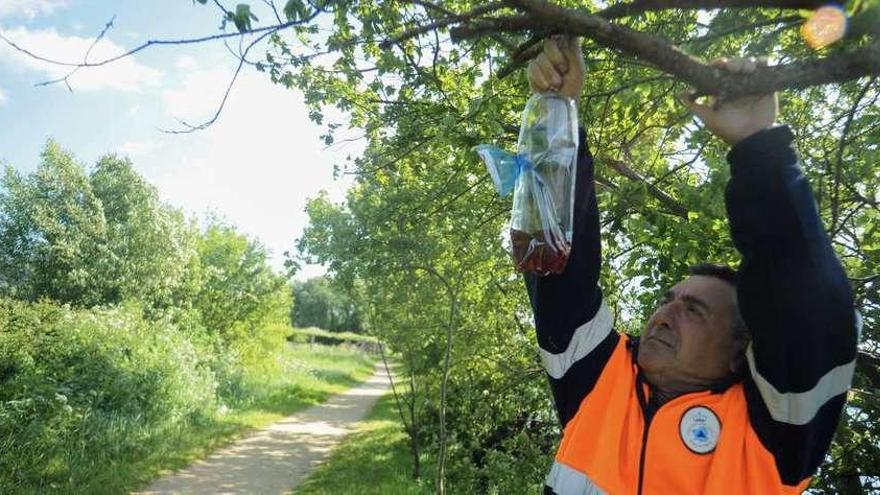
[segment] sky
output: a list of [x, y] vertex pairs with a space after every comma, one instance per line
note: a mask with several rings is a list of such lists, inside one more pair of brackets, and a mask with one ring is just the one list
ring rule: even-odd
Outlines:
[[[342, 201], [352, 181], [349, 175], [335, 181], [332, 168], [363, 152], [363, 141], [349, 142], [328, 149], [319, 138], [323, 130], [309, 120], [300, 92], [273, 84], [267, 75], [248, 67], [244, 68], [217, 123], [201, 132], [179, 135], [164, 133], [161, 129], [180, 129], [178, 119], [193, 123], [204, 122], [215, 112], [238, 61], [218, 42], [187, 46], [153, 47], [104, 67], [81, 69], [69, 78], [71, 91], [62, 83], [42, 87], [35, 84], [65, 76], [68, 70], [29, 58], [3, 44], [0, 48], [0, 161], [26, 173], [36, 169], [46, 140], [52, 138], [89, 168], [104, 154], [117, 153], [129, 157], [140, 174], [157, 187], [162, 200], [201, 220], [209, 212], [227, 221], [271, 250], [273, 267], [282, 270], [285, 251], [291, 250], [307, 223], [304, 207], [307, 199], [325, 190], [334, 201]], [[91, 61], [119, 54], [149, 39], [178, 39], [219, 33], [219, 9], [184, 0], [151, 0], [147, 2], [99, 0], [0, 0], [0, 30], [7, 38], [38, 55], [62, 61], [79, 62], [94, 40], [111, 18], [114, 24], [90, 54]], [[296, 277], [302, 279], [324, 273], [321, 267], [308, 264]], [[259, 11], [260, 2], [251, 2], [259, 18], [269, 20], [269, 14]], [[250, 58], [260, 57], [265, 51], [256, 46]], [[345, 122], [338, 113], [329, 120]]]

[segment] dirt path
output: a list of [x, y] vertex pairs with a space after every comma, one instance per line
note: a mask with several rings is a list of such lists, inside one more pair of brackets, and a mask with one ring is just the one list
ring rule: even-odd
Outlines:
[[323, 404], [312, 407], [269, 426], [221, 450], [181, 471], [157, 480], [147, 490], [135, 493], [144, 495], [163, 494], [285, 494], [299, 484], [327, 457], [331, 450], [350, 430], [352, 426], [369, 412], [379, 397], [388, 390], [389, 382], [385, 369], [379, 364], [373, 377], [360, 385], [333, 397]]

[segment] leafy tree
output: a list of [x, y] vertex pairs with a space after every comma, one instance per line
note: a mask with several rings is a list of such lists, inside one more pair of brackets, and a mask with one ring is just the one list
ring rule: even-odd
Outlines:
[[[237, 232], [235, 228], [215, 222], [209, 225], [199, 240], [197, 248], [200, 262], [201, 287], [195, 297], [194, 306], [200, 313], [203, 325], [211, 332], [229, 341], [255, 333], [269, 323], [286, 323], [292, 301], [289, 288], [284, 277], [274, 273], [268, 262], [268, 253], [262, 245]], [[245, 332], [241, 336], [235, 332]]]
[[[504, 480], [540, 480], [556, 442], [542, 377], [533, 356], [528, 306], [498, 237], [511, 205], [492, 192], [487, 174], [470, 147], [486, 141], [513, 148], [517, 119], [529, 91], [520, 66], [541, 39], [566, 27], [585, 36], [588, 74], [580, 105], [581, 117], [597, 166], [605, 251], [603, 286], [623, 329], [639, 332], [643, 318], [653, 310], [656, 293], [680, 278], [689, 264], [706, 260], [735, 263], [738, 257], [729, 240], [722, 193], [727, 178], [726, 147], [716, 141], [675, 100], [692, 83], [705, 92], [767, 89], [768, 81], [696, 80], [656, 58], [634, 59], [621, 28], [653, 35], [705, 60], [722, 56], [769, 55], [783, 65], [823, 55], [825, 61], [877, 44], [872, 35], [851, 31], [840, 44], [816, 50], [804, 42], [801, 29], [811, 14], [774, 9], [798, 2], [752, 2], [765, 8], [718, 9], [704, 14], [670, 7], [698, 8], [701, 3], [635, 2], [625, 13], [621, 4], [600, 14], [586, 2], [564, 2], [584, 9], [550, 18], [543, 2], [523, 1], [480, 4], [462, 1], [437, 3], [330, 2], [331, 31], [297, 27], [297, 38], [276, 36], [264, 67], [276, 82], [302, 91], [316, 121], [327, 126], [329, 143], [341, 129], [339, 122], [324, 122], [324, 108], [333, 105], [349, 114], [352, 126], [365, 129], [367, 151], [346, 166], [358, 179], [343, 206], [318, 197], [309, 204], [310, 225], [298, 246], [306, 259], [325, 263], [337, 280], [360, 283], [368, 330], [388, 343], [415, 377], [421, 446], [443, 458], [445, 449], [452, 449], [450, 472], [438, 472], [438, 492], [444, 477], [460, 492], [528, 493], [534, 486], [508, 486]], [[855, 286], [865, 323], [854, 391], [836, 442], [811, 488], [817, 493], [858, 493], [878, 487], [880, 452], [875, 426], [880, 418], [878, 340], [877, 175], [880, 92], [875, 74], [830, 86], [793, 85], [781, 95], [782, 121], [791, 125], [826, 226]], [[584, 26], [612, 17], [614, 40]], [[854, 19], [875, 7], [872, 1], [845, 5]], [[311, 57], [312, 50], [332, 52], [330, 57]], [[495, 14], [477, 13], [486, 4]], [[448, 34], [464, 41], [450, 45]]]
[[3, 254], [0, 258], [0, 290], [4, 296], [32, 301], [43, 298], [81, 306], [119, 303], [125, 300], [136, 300], [157, 306], [171, 304], [173, 294], [182, 284], [186, 267], [194, 255], [193, 236], [181, 213], [161, 203], [155, 190], [138, 175], [130, 162], [111, 155], [101, 158], [90, 174], [56, 143], [50, 140], [42, 155], [42, 162], [34, 173], [24, 176], [8, 166], [0, 193], [0, 239]]
[[93, 192], [101, 202], [107, 227], [106, 235], [107, 255], [102, 264], [101, 273], [103, 284], [110, 286], [103, 300], [110, 302], [132, 299], [166, 305], [172, 303], [172, 295], [181, 286], [187, 265], [195, 255], [195, 236], [180, 211], [161, 203], [156, 189], [137, 174], [129, 160], [110, 155], [100, 159], [89, 177]]
[[[508, 211], [504, 207], [487, 210], [465, 205], [453, 211], [439, 206], [410, 208], [426, 192], [420, 190], [426, 178], [419, 158], [401, 164], [401, 175], [384, 175], [363, 181], [349, 195], [348, 208], [331, 204], [325, 196], [312, 200], [307, 207], [311, 222], [299, 244], [308, 261], [327, 262], [342, 280], [357, 280], [356, 293], [362, 302], [368, 331], [378, 336], [401, 356], [408, 385], [400, 393], [401, 412], [409, 434], [416, 464], [420, 444], [439, 448], [440, 463], [435, 478], [439, 490], [444, 485], [448, 470], [452, 479], [478, 478], [478, 486], [492, 487], [502, 478], [488, 474], [494, 461], [508, 466], [511, 472], [536, 473], [525, 484], [536, 490], [543, 476], [536, 472], [543, 468], [543, 452], [536, 446], [548, 444], [555, 428], [542, 381], [522, 380], [531, 373], [540, 377], [527, 327], [515, 314], [524, 297], [516, 277], [512, 277], [496, 233], [488, 240], [479, 234], [488, 218], [497, 220]], [[515, 435], [528, 448], [502, 450]], [[459, 157], [452, 168], [465, 165], [469, 158]], [[499, 290], [514, 297], [496, 299]], [[533, 430], [525, 432], [518, 425], [529, 424]], [[455, 491], [481, 489], [459, 486]], [[457, 179], [467, 183], [468, 177], [464, 173]], [[381, 185], [387, 179], [392, 179], [387, 188]]]
[[295, 304], [291, 314], [291, 319], [294, 326], [301, 327], [317, 327], [331, 331], [344, 332], [359, 332], [361, 328], [357, 308], [351, 297], [325, 277], [315, 277], [303, 282], [295, 281], [293, 287], [293, 295]]
[[11, 167], [7, 167], [0, 195], [0, 260], [0, 288], [5, 296], [34, 301], [43, 297], [80, 305], [92, 305], [104, 302], [98, 259], [105, 258], [107, 226], [101, 202], [94, 193], [83, 168], [54, 142], [50, 141], [42, 153], [42, 160], [36, 171], [28, 176], [23, 176]]

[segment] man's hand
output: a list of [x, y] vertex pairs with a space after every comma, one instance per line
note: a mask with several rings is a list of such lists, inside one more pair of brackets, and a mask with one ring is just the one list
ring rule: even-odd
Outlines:
[[[770, 94], [745, 97], [727, 101], [715, 101], [708, 105], [697, 103], [694, 97], [688, 94], [684, 95], [683, 101], [705, 124], [709, 130], [732, 146], [755, 133], [773, 126], [777, 117], [778, 107], [776, 92]], [[758, 66], [766, 66], [766, 60], [750, 59], [720, 59], [713, 62], [713, 66], [730, 72], [746, 74], [753, 72]]]
[[553, 37], [544, 41], [543, 52], [528, 65], [528, 77], [531, 89], [535, 92], [544, 92], [553, 91], [578, 101], [580, 96], [586, 72], [580, 38], [566, 37]]

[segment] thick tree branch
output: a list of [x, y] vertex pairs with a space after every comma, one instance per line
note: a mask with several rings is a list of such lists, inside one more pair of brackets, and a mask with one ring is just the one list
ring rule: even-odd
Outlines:
[[[530, 60], [536, 57], [540, 52], [542, 47], [538, 44], [542, 37], [534, 36], [511, 53], [509, 62], [500, 69], [496, 75], [503, 79]], [[748, 25], [740, 26], [721, 32], [709, 34], [701, 37], [683, 41], [682, 44], [702, 43], [720, 38], [746, 30], [769, 25], [780, 24], [788, 24], [803, 21], [802, 17], [797, 15], [769, 19]], [[621, 11], [624, 5], [629, 6], [634, 11], [636, 3], [631, 4], [620, 4], [599, 12], [593, 15], [610, 20], [615, 17], [617, 12]], [[696, 3], [692, 2], [682, 8], [693, 8]], [[645, 8], [649, 7], [647, 2], [639, 2]]]
[[650, 11], [667, 10], [671, 9], [708, 10], [726, 8], [742, 9], [749, 8], [807, 9], [814, 9], [833, 2], [818, 0], [637, 0], [627, 3], [618, 3], [594, 14], [609, 20], [636, 15]]
[[[612, 23], [600, 17], [560, 7], [543, 0], [510, 0], [525, 16], [507, 17], [507, 23], [496, 21], [499, 29], [507, 31], [538, 30], [584, 36], [607, 48], [649, 63], [660, 70], [673, 75], [694, 87], [697, 93], [731, 97], [771, 92], [782, 89], [797, 89], [860, 78], [880, 74], [880, 40], [847, 52], [835, 54], [825, 58], [787, 64], [759, 69], [749, 75], [732, 74], [710, 66], [682, 51], [664, 38]], [[453, 29], [453, 37], [464, 38], [483, 33], [490, 26], [479, 22], [476, 26], [462, 26]]]

